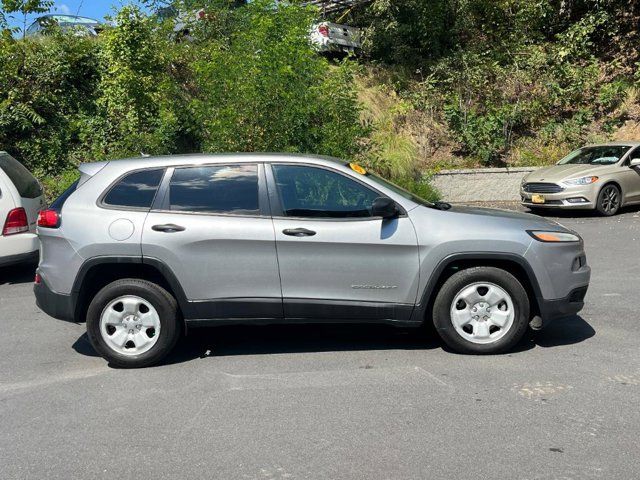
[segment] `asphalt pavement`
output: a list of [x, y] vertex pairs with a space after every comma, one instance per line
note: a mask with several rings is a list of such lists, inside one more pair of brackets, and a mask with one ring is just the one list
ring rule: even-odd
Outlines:
[[530, 335], [510, 354], [480, 357], [459, 355], [445, 350], [438, 339], [421, 337], [416, 331], [383, 326], [308, 326], [226, 327], [192, 332], [163, 365], [138, 371], [110, 368], [89, 346], [84, 325], [57, 321], [37, 309], [32, 292], [33, 266], [0, 269], [0, 479], [477, 479], [632, 479], [640, 476], [640, 209], [633, 209], [613, 218], [565, 215], [557, 220], [583, 235], [593, 276], [583, 312]]

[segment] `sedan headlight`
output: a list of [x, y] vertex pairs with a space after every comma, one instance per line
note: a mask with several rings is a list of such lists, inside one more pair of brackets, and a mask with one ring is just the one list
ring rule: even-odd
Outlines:
[[539, 231], [527, 231], [527, 233], [537, 240], [543, 242], [552, 243], [575, 242], [580, 242], [580, 237], [574, 234], [565, 232], [547, 231]]
[[562, 182], [567, 185], [588, 185], [594, 183], [598, 180], [599, 177], [595, 176], [586, 176], [579, 178], [566, 180]]

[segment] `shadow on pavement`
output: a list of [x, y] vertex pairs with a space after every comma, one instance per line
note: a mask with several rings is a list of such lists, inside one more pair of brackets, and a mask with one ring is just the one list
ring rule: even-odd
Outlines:
[[22, 263], [22, 264], [0, 267], [0, 285], [11, 284], [16, 284], [33, 283], [35, 272], [37, 265], [36, 263]]
[[234, 355], [279, 354], [288, 353], [375, 350], [404, 349], [408, 350], [437, 348], [441, 345], [438, 338], [426, 336], [422, 330], [398, 328], [384, 325], [306, 325], [233, 326], [193, 329], [189, 331], [189, 335], [181, 340], [172, 354], [166, 359], [165, 364], [178, 363], [198, 358]]
[[86, 332], [80, 336], [74, 343], [71, 347], [78, 353], [86, 356], [97, 357], [100, 355], [94, 350], [89, 340]]
[[[541, 209], [533, 211], [529, 211], [528, 209], [523, 209], [528, 213], [532, 213], [539, 216], [544, 217], [567, 218], [608, 218], [600, 216], [597, 212], [590, 210], [575, 210], [553, 209]], [[627, 213], [635, 213], [640, 212], [640, 205], [630, 206], [622, 207], [616, 215], [621, 215]]]
[[[422, 329], [408, 329], [382, 325], [320, 325], [306, 324], [302, 325], [241, 326], [227, 326], [191, 329], [188, 336], [182, 338], [163, 364], [175, 364], [202, 358], [237, 355], [256, 355], [319, 352], [378, 350], [424, 350], [440, 348], [450, 351], [437, 336], [435, 332], [428, 332]], [[504, 353], [508, 355], [520, 353], [538, 347], [545, 348], [579, 343], [595, 335], [595, 331], [581, 316], [574, 316], [551, 323], [541, 331], [527, 333], [522, 341], [513, 350]], [[98, 356], [84, 332], [74, 343], [72, 347], [77, 353], [88, 356]]]
[[596, 333], [593, 327], [580, 316], [575, 315], [567, 318], [554, 321], [538, 332], [534, 332], [533, 337], [536, 345], [542, 347], [551, 347], [575, 344], [593, 337]]

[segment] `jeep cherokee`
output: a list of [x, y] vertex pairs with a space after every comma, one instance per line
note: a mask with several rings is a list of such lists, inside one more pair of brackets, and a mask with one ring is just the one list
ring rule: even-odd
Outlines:
[[168, 156], [82, 164], [80, 179], [38, 217], [41, 254], [34, 287], [39, 308], [55, 318], [86, 322], [88, 336], [95, 349], [114, 366], [141, 367], [157, 363], [170, 352], [180, 335], [193, 327], [224, 324], [298, 322], [382, 322], [403, 326], [417, 326], [432, 322], [445, 343], [456, 352], [482, 354], [507, 351], [519, 341], [529, 324], [536, 329], [549, 320], [577, 313], [582, 307], [590, 276], [581, 237], [554, 222], [524, 213], [430, 203], [355, 165], [327, 157], [274, 154], [225, 154]]

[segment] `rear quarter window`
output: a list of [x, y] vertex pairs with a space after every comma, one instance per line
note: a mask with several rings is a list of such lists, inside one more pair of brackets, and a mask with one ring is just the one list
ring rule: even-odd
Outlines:
[[42, 189], [40, 185], [33, 175], [19, 162], [8, 154], [4, 152], [0, 152], [0, 167], [9, 178], [17, 190], [21, 198], [36, 198], [42, 195]]
[[165, 169], [151, 169], [131, 173], [120, 179], [108, 192], [104, 197], [102, 203], [107, 206], [141, 208], [150, 208], [163, 175]]

